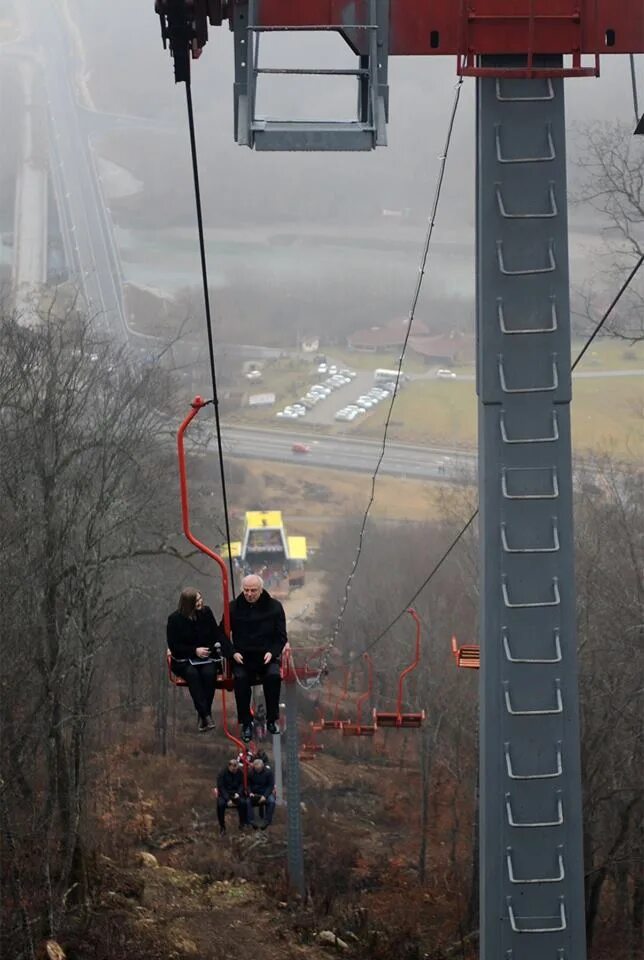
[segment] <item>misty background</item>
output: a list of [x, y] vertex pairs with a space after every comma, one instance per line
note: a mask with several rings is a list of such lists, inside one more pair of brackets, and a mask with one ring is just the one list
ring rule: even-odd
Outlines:
[[[241, 315], [257, 328], [257, 342], [279, 342], [282, 324], [289, 342], [295, 334], [324, 333], [330, 324], [339, 337], [363, 325], [383, 323], [408, 311], [458, 77], [454, 57], [390, 58], [390, 118], [387, 148], [360, 154], [257, 153], [235, 145], [233, 131], [233, 38], [227, 27], [211, 29], [209, 44], [191, 67], [211, 286], [221, 293], [214, 313]], [[163, 50], [152, 2], [113, 1], [108, 18], [99, 0], [67, 0], [67, 10], [80, 29], [75, 52], [95, 109], [109, 113], [143, 118], [150, 122], [109, 128], [92, 142], [111, 163], [103, 164], [103, 187], [111, 208], [127, 278], [164, 296], [198, 286], [198, 255], [184, 88], [174, 85], [170, 55]], [[424, 289], [417, 315], [434, 329], [472, 329], [474, 284], [475, 83], [466, 78], [463, 87]], [[566, 80], [570, 190], [572, 199], [580, 181], [576, 162], [583, 153], [583, 132], [589, 125], [619, 121], [633, 127], [633, 105], [628, 58], [604, 56], [601, 79]], [[355, 102], [353, 81], [281, 77], [262, 80], [257, 112], [287, 116], [347, 116]], [[355, 66], [353, 55], [338, 35], [294, 35], [263, 38], [260, 56], [261, 66]], [[606, 267], [600, 221], [587, 206], [570, 203], [572, 288], [580, 288]], [[644, 68], [638, 63], [640, 86], [644, 88]]]

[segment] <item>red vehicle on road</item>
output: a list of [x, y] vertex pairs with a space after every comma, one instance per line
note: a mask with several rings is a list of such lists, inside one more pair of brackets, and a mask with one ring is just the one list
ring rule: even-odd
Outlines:
[[306, 444], [297, 442], [292, 445], [292, 452], [299, 454], [307, 454], [311, 452], [311, 447]]

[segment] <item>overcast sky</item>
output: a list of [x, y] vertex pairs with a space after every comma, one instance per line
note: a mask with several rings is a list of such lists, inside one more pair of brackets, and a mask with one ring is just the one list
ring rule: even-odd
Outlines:
[[[438, 156], [444, 142], [456, 80], [454, 57], [391, 58], [389, 147], [367, 155], [258, 155], [234, 144], [232, 121], [233, 38], [227, 27], [211, 29], [211, 38], [201, 59], [193, 67], [193, 86], [202, 156], [208, 174], [229, 182], [231, 178], [244, 181], [243, 205], [251, 210], [261, 204], [266, 193], [288, 184], [289, 200], [296, 208], [299, 194], [315, 189], [327, 194], [342, 193], [348, 220], [351, 216], [352, 198], [362, 191], [376, 193], [382, 207], [416, 206], [426, 212], [434, 189]], [[69, 0], [80, 14], [87, 42], [88, 68], [101, 91], [112, 90], [115, 108], [130, 109], [185, 125], [184, 96], [173, 84], [169, 55], [163, 51], [152, 0], [111, 0], [109, 17], [103, 0]], [[603, 57], [601, 78], [566, 81], [568, 122], [571, 131], [593, 122], [619, 119], [633, 125], [633, 106], [628, 57]], [[452, 146], [444, 198], [452, 223], [455, 216], [472, 223], [474, 170], [474, 81], [468, 78], [465, 83]], [[263, 65], [349, 65], [354, 59], [338, 36], [306, 37], [300, 34], [262, 40]], [[353, 104], [353, 93], [346, 81], [325, 84], [324, 90], [316, 80], [305, 87], [300, 78], [279, 79], [265, 105], [268, 109], [309, 102], [312, 113]], [[644, 104], [644, 61], [638, 64], [641, 100]], [[574, 157], [574, 137], [570, 137], [569, 152]]]

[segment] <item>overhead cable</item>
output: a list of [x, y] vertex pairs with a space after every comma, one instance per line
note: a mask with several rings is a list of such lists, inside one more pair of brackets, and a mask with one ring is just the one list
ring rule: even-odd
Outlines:
[[222, 438], [220, 419], [215, 358], [206, 256], [196, 142], [194, 119], [189, 72], [185, 83], [191, 151], [192, 168], [196, 207], [203, 292], [208, 342], [208, 350], [213, 397], [212, 402], [214, 410], [224, 517], [231, 587], [233, 595], [235, 594], [235, 580], [231, 546], [231, 537]]
[[348, 603], [351, 587], [362, 553], [364, 536], [369, 515], [375, 499], [375, 490], [377, 477], [386, 452], [388, 433], [394, 405], [397, 397], [403, 362], [412, 327], [426, 269], [445, 173], [447, 159], [463, 82], [462, 76], [456, 85], [444, 149], [440, 159], [439, 173], [427, 229], [415, 288], [411, 303], [407, 327], [399, 359], [394, 389], [385, 421], [381, 447], [378, 459], [371, 478], [371, 488], [370, 497], [362, 519], [355, 558], [344, 588], [344, 594], [339, 613], [337, 617], [330, 646], [336, 642]]

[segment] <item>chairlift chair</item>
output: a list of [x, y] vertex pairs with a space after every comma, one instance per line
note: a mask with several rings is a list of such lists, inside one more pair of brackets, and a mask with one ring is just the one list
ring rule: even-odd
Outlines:
[[391, 728], [419, 728], [425, 720], [425, 711], [405, 714], [402, 710], [402, 704], [403, 684], [405, 679], [418, 665], [420, 661], [420, 648], [421, 630], [420, 619], [413, 607], [407, 610], [415, 622], [416, 628], [415, 657], [411, 664], [401, 671], [398, 681], [397, 706], [396, 712], [389, 712], [374, 710], [373, 715], [376, 727]]
[[367, 689], [358, 699], [356, 705], [356, 723], [345, 723], [342, 728], [342, 736], [371, 737], [375, 735], [377, 728], [376, 723], [368, 724], [362, 724], [362, 710], [365, 702], [372, 699], [373, 687], [373, 663], [369, 654], [365, 652], [363, 658], [367, 664]]
[[333, 714], [331, 719], [320, 718], [319, 725], [319, 732], [325, 732], [331, 730], [342, 730], [343, 726], [346, 721], [340, 720], [339, 716], [340, 704], [346, 700], [348, 692], [349, 667], [345, 669], [343, 689], [335, 703]]
[[480, 669], [480, 646], [477, 644], [471, 644], [458, 646], [456, 637], [452, 636], [451, 640], [452, 650], [456, 663], [457, 667], [463, 668]]

